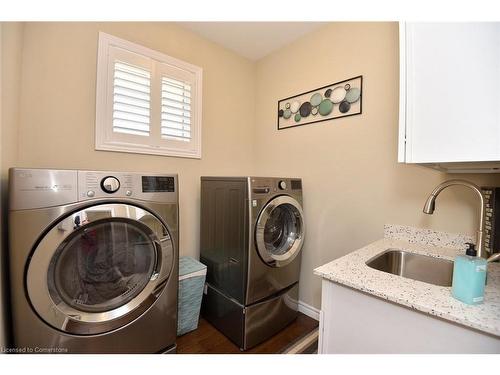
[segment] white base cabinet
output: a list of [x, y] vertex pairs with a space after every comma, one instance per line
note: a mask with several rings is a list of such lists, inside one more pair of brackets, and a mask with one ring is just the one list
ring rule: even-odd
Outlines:
[[324, 279], [322, 283], [322, 306], [320, 315], [319, 354], [351, 354], [406, 353], [411, 354], [424, 353], [428, 354], [439, 353], [500, 353], [500, 339], [454, 323], [398, 305]]

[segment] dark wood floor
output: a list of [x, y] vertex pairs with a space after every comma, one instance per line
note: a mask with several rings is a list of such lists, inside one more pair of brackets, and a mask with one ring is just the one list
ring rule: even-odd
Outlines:
[[204, 319], [200, 318], [198, 329], [177, 338], [177, 354], [272, 354], [279, 353], [294, 341], [315, 329], [318, 325], [317, 321], [299, 312], [298, 318], [282, 331], [263, 343], [245, 352], [241, 352], [238, 347], [234, 344], [214, 327]]

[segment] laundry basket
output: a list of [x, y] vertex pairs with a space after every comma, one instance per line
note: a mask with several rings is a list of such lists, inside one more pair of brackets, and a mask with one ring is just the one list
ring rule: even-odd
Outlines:
[[197, 328], [198, 324], [204, 285], [207, 269], [205, 265], [189, 257], [181, 257], [179, 261], [179, 281], [178, 304], [178, 322], [177, 335], [180, 336]]

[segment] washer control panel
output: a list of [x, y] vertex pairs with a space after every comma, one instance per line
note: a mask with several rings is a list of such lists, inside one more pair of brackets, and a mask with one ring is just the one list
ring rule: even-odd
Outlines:
[[142, 192], [175, 192], [175, 181], [173, 177], [169, 176], [141, 176], [142, 188]]
[[110, 194], [114, 193], [118, 191], [120, 187], [120, 182], [116, 177], [112, 176], [107, 176], [102, 179], [100, 184], [103, 191], [109, 194]]
[[78, 200], [85, 200], [103, 198], [113, 198], [115, 199], [128, 198], [147, 201], [170, 202], [177, 202], [177, 175], [157, 174], [145, 174], [130, 172], [82, 171], [78, 171]]
[[45, 169], [11, 168], [8, 173], [11, 186], [10, 193], [10, 211], [60, 206], [85, 201], [105, 199], [148, 201], [162, 203], [178, 203], [178, 176], [174, 174], [164, 174], [148, 173], [99, 171], [83, 170], [57, 170]]

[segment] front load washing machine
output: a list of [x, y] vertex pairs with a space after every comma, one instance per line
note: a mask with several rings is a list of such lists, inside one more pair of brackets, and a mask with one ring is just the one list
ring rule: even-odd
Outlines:
[[178, 256], [178, 200], [177, 175], [73, 170], [57, 170], [12, 168], [9, 172], [9, 250], [12, 330], [13, 348], [30, 353], [159, 353], [175, 351], [177, 320]]
[[207, 267], [207, 286], [202, 305], [202, 312], [205, 318], [244, 350], [256, 345], [270, 337], [293, 321], [297, 315], [301, 252], [305, 236], [305, 226], [302, 205], [302, 180], [296, 178], [237, 177], [201, 177], [201, 238], [200, 259]]

